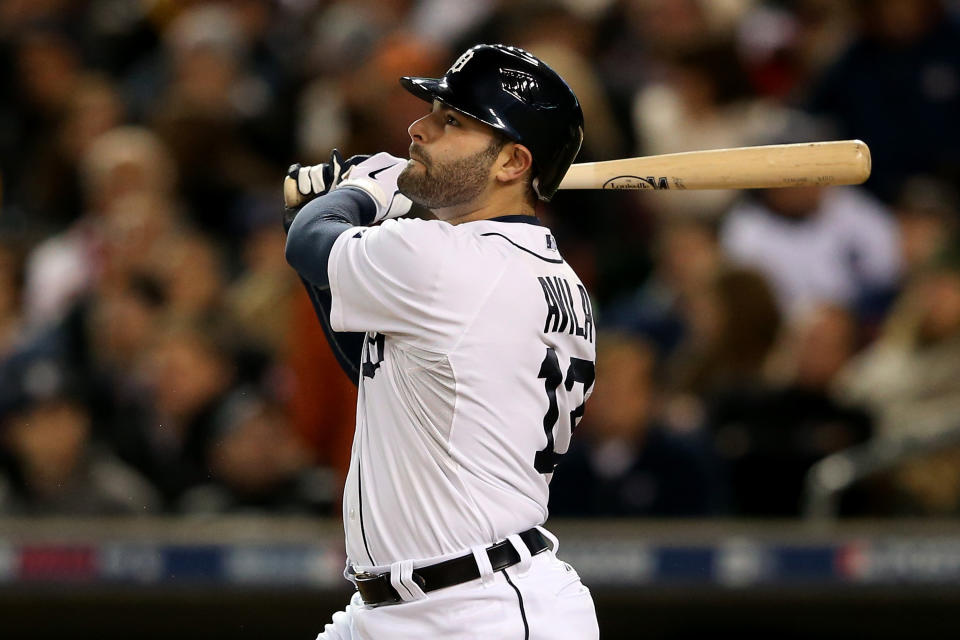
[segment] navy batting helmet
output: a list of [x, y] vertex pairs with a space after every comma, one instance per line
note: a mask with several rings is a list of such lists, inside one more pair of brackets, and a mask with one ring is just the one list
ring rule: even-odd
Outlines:
[[406, 77], [400, 79], [402, 86], [419, 98], [431, 102], [435, 99], [492, 127], [530, 150], [534, 164], [533, 188], [541, 200], [550, 201], [564, 175], [580, 149], [583, 137], [583, 114], [576, 96], [562, 78], [546, 64], [520, 48], [496, 44], [474, 46], [461, 55], [441, 79]]

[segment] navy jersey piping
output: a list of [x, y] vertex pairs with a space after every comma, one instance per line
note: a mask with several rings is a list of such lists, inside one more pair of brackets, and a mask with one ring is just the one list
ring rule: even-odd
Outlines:
[[504, 235], [496, 232], [486, 232], [488, 233], [479, 234], [484, 237], [489, 236], [497, 236], [502, 238], [517, 248], [532, 255], [537, 258], [546, 262], [556, 264], [561, 264], [564, 262], [562, 258], [558, 259], [553, 259], [542, 256], [512, 241], [511, 239]]
[[364, 526], [363, 515], [362, 488], [362, 474], [361, 457], [358, 452], [357, 485], [359, 518], [362, 537], [365, 549], [371, 565], [374, 565], [375, 563], [369, 548]]
[[515, 214], [511, 215], [506, 215], [488, 219], [487, 221], [511, 223], [521, 223], [530, 224], [538, 226], [542, 226], [540, 221], [536, 216], [530, 215]]
[[524, 640], [529, 640], [529, 628], [524, 606], [522, 595], [517, 586], [513, 583], [505, 569], [501, 570], [501, 571], [509, 584], [517, 594], [520, 611], [524, 629]]

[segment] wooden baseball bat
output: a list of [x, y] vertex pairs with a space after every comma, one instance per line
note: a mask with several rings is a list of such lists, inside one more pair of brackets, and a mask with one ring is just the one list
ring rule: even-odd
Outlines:
[[822, 185], [839, 185], [860, 184], [870, 176], [871, 158], [868, 146], [861, 140], [846, 140], [733, 148], [668, 154], [589, 163], [572, 164], [561, 183], [559, 189], [581, 189], [678, 190], [774, 188]]

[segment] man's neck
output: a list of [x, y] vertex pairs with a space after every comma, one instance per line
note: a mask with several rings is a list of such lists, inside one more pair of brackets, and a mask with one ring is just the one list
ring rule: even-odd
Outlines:
[[506, 215], [524, 215], [535, 216], [535, 206], [529, 200], [517, 197], [513, 194], [504, 193], [493, 195], [481, 202], [475, 201], [454, 207], [434, 210], [433, 212], [437, 218], [454, 225], [494, 218]]

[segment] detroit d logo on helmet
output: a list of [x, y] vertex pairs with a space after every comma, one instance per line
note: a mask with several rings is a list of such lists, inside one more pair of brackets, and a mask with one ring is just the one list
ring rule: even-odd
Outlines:
[[474, 55], [474, 50], [470, 49], [460, 56], [456, 61], [451, 67], [447, 73], [454, 73], [459, 72]]

